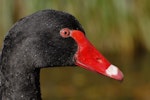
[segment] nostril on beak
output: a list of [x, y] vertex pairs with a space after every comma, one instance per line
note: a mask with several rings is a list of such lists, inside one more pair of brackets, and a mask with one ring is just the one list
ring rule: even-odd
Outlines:
[[95, 59], [100, 63], [103, 63], [102, 59], [98, 58]]

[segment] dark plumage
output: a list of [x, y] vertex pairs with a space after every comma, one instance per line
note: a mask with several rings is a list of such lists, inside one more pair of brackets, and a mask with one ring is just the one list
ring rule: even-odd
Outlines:
[[40, 68], [44, 67], [61, 66], [70, 66], [75, 65], [74, 63], [73, 56], [75, 53], [77, 49], [77, 45], [73, 39], [71, 37], [67, 38], [62, 38], [59, 33], [62, 28], [76, 29], [81, 31], [84, 32], [84, 31], [78, 21], [71, 15], [63, 12], [52, 10], [43, 10], [21, 19], [12, 27], [5, 38], [0, 62], [0, 83], [1, 81], [0, 88], [1, 93], [0, 97], [4, 100], [26, 100], [37, 99], [37, 100], [41, 99], [40, 97], [39, 76]]
[[116, 67], [107, 61], [90, 43], [85, 37], [85, 33], [82, 27], [78, 21], [71, 15], [67, 13], [59, 11], [51, 10], [43, 10], [23, 18], [16, 23], [14, 25], [9, 31], [5, 38], [3, 48], [0, 59], [0, 100], [41, 100], [40, 86], [39, 79], [40, 69], [45, 67], [66, 66], [71, 66], [78, 65], [82, 67], [102, 74], [117, 80], [122, 80], [123, 76], [122, 72]]

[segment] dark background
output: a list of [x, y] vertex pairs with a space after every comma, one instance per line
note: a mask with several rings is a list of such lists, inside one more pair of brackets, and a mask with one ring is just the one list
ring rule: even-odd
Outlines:
[[150, 36], [150, 0], [0, 0], [0, 45], [1, 49], [4, 37], [7, 32], [16, 21], [23, 17], [33, 13], [39, 10], [46, 9], [53, 9], [65, 11], [70, 13], [74, 15], [80, 22], [84, 28], [86, 32], [86, 36], [99, 51], [110, 61], [115, 65], [116, 65], [123, 71], [125, 78], [123, 82], [119, 82], [114, 80], [78, 67], [74, 68], [68, 67], [62, 68], [62, 67], [42, 69], [41, 74], [41, 87], [43, 100], [107, 100], [150, 100]]

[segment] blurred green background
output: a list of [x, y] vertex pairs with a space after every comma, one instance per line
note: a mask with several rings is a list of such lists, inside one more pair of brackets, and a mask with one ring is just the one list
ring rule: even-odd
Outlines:
[[19, 19], [23, 17], [33, 13], [39, 10], [46, 9], [52, 9], [61, 10], [73, 14], [80, 22], [85, 29], [87, 38], [95, 45], [97, 49], [103, 53], [108, 60], [119, 67], [123, 71], [125, 78], [123, 82], [119, 82], [114, 80], [78, 67], [74, 68], [70, 67], [61, 68], [63, 67], [41, 69], [41, 88], [43, 100], [150, 100], [150, 36], [150, 0], [0, 0], [0, 46], [2, 49], [2, 45], [5, 35], [13, 24]]

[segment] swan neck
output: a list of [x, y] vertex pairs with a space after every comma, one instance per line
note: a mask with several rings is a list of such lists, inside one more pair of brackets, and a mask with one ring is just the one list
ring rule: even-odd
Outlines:
[[16, 68], [15, 70], [17, 71], [13, 71], [13, 73], [7, 73], [7, 76], [5, 73], [5, 81], [3, 85], [4, 89], [3, 87], [2, 94], [2, 100], [41, 100], [40, 85], [39, 79], [40, 69], [36, 69], [28, 71], [27, 70], [23, 70], [18, 73]]

